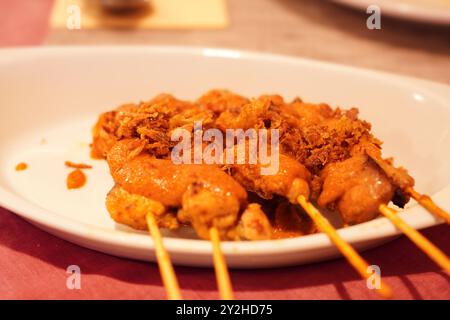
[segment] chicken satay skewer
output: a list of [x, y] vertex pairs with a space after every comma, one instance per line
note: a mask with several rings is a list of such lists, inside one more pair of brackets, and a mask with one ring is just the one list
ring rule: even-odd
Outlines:
[[209, 232], [213, 248], [213, 258], [217, 284], [218, 286], [221, 299], [226, 300], [233, 300], [234, 298], [232, 286], [228, 270], [224, 256], [220, 246], [220, 240], [219, 231], [214, 226], [208, 230]]
[[152, 213], [147, 213], [146, 218], [147, 224], [151, 235], [154, 241], [156, 254], [162, 280], [165, 288], [166, 288], [167, 296], [169, 300], [181, 300], [182, 297], [179, 286], [170, 257], [168, 253], [163, 244], [162, 237], [158, 226]]
[[[247, 194], [244, 188], [237, 182], [220, 169], [209, 165], [179, 165], [168, 159], [158, 159], [142, 151], [143, 145], [141, 141], [130, 139], [125, 139], [116, 143], [109, 152], [107, 160], [116, 185], [109, 193], [107, 199], [107, 208], [111, 215], [116, 221], [123, 222], [141, 229], [148, 226], [155, 241], [158, 259], [164, 283], [172, 297], [179, 298], [179, 291], [175, 276], [167, 253], [164, 249], [158, 227], [154, 221], [165, 224], [170, 228], [179, 221], [191, 224], [200, 238], [212, 240], [215, 263], [219, 288], [224, 299], [232, 299], [232, 293], [231, 286], [224, 258], [220, 248], [219, 232], [232, 228], [237, 221], [240, 207], [246, 203]], [[166, 207], [178, 209], [176, 217], [165, 211]], [[141, 223], [144, 215], [145, 221]]]
[[[362, 278], [366, 279], [370, 276], [367, 272], [369, 265], [358, 253], [354, 248], [340, 237], [335, 229], [323, 215], [301, 194], [297, 199], [299, 203], [314, 222], [319, 229], [326, 234], [348, 261], [361, 276]], [[390, 299], [392, 296], [392, 292], [389, 286], [382, 281], [380, 287], [376, 290], [383, 298]]]
[[418, 231], [413, 228], [406, 223], [397, 215], [397, 211], [386, 206], [383, 204], [379, 206], [379, 211], [395, 225], [399, 229], [417, 246], [426, 254], [437, 264], [445, 270], [447, 274], [450, 274], [450, 259], [439, 249]]
[[416, 201], [430, 212], [435, 215], [443, 219], [449, 224], [450, 224], [450, 214], [435, 204], [434, 202], [429, 196], [421, 194], [416, 191], [412, 188], [411, 187], [406, 189], [406, 192], [412, 196]]
[[[403, 188], [404, 192], [408, 194], [413, 198], [423, 207], [433, 214], [445, 220], [450, 225], [450, 214], [435, 204], [433, 200], [429, 196], [418, 193], [411, 185], [404, 184]], [[392, 171], [392, 165], [385, 160], [381, 156], [381, 151], [370, 144], [365, 150], [368, 156], [377, 163], [380, 168], [389, 176], [390, 176], [395, 180], [396, 173]]]
[[[245, 170], [240, 170], [239, 166], [234, 167], [235, 171], [234, 176], [238, 181], [245, 184], [249, 175], [261, 180], [258, 186], [264, 186], [264, 190], [256, 188], [257, 192], [264, 193], [268, 195], [277, 194], [288, 199], [292, 203], [299, 203], [304, 209], [319, 229], [326, 234], [361, 276], [366, 279], [369, 277], [367, 270], [369, 266], [355, 250], [339, 236], [334, 228], [328, 221], [310, 202], [306, 200], [310, 193], [308, 181], [310, 179], [310, 175], [306, 168], [300, 163], [287, 156], [280, 154], [279, 159], [279, 168], [278, 172], [283, 172], [283, 175], [258, 175], [259, 170], [259, 166], [247, 166]], [[377, 289], [380, 295], [385, 298], [391, 298], [391, 290], [386, 284], [382, 282], [381, 287]], [[255, 190], [255, 186], [250, 184], [248, 187]]]

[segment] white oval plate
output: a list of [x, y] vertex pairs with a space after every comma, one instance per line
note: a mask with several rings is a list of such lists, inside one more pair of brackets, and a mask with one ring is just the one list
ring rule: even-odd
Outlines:
[[[450, 208], [450, 169], [447, 162], [450, 157], [450, 91], [448, 86], [389, 74], [282, 56], [218, 49], [174, 47], [48, 47], [36, 49], [0, 49], [0, 204], [49, 232], [67, 240], [89, 248], [119, 256], [154, 261], [153, 242], [145, 232], [138, 232], [116, 224], [110, 219], [104, 204], [105, 196], [112, 184], [105, 161], [89, 159], [90, 130], [99, 113], [113, 108], [122, 103], [147, 99], [160, 92], [168, 92], [185, 99], [194, 99], [210, 88], [226, 88], [245, 95], [254, 96], [265, 93], [279, 93], [290, 99], [298, 95], [307, 101], [324, 102], [344, 107], [359, 106], [362, 117], [371, 121], [376, 134], [385, 141], [384, 154], [395, 156], [398, 164], [406, 165], [417, 180], [417, 189], [431, 194], [445, 208]], [[223, 249], [230, 267], [255, 268], [291, 265], [337, 257], [338, 253], [325, 235], [317, 234], [292, 239], [248, 242], [223, 242]], [[211, 246], [208, 241], [190, 239], [190, 232], [180, 231], [168, 235], [164, 240], [174, 263], [192, 266], [212, 266]], [[397, 235], [398, 231], [383, 217], [370, 222], [340, 230], [341, 236], [359, 249], [365, 249], [385, 242]], [[67, 191], [64, 181], [69, 170], [64, 165], [65, 160], [90, 163], [95, 167], [86, 171], [89, 180], [86, 186], [78, 190]], [[416, 229], [436, 225], [438, 220], [421, 208], [413, 204], [401, 216]], [[14, 170], [16, 164], [23, 161], [29, 164], [29, 170], [18, 172]]]
[[335, 2], [366, 11], [369, 5], [378, 5], [381, 9], [381, 14], [409, 20], [419, 22], [446, 25], [450, 25], [450, 1], [446, 0], [331, 0]]

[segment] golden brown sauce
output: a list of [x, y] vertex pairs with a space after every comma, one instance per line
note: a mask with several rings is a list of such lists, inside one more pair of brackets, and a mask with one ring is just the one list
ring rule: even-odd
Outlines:
[[65, 161], [65, 165], [68, 167], [78, 169], [91, 169], [92, 167], [92, 166], [87, 164], [81, 163], [76, 163], [69, 161]]
[[16, 171], [22, 171], [27, 169], [28, 167], [28, 166], [25, 162], [21, 162], [17, 164], [15, 168]]
[[68, 189], [76, 189], [80, 188], [84, 186], [86, 182], [86, 177], [84, 173], [79, 169], [75, 169], [75, 170], [69, 173], [67, 177], [66, 183]]

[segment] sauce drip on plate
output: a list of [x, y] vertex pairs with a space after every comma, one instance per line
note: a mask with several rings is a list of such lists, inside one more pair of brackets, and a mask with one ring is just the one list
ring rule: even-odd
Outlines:
[[28, 166], [25, 162], [21, 162], [17, 164], [15, 168], [16, 171], [23, 171], [27, 169], [28, 167]]
[[84, 186], [86, 182], [86, 177], [84, 173], [79, 169], [75, 169], [75, 170], [69, 173], [67, 177], [66, 183], [68, 189], [76, 189], [80, 188]]

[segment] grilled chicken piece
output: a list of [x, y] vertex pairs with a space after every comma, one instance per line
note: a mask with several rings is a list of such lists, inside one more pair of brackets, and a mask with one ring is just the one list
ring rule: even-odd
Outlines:
[[[157, 159], [143, 152], [144, 145], [142, 141], [125, 139], [118, 142], [110, 150], [107, 158], [113, 178], [116, 184], [130, 194], [139, 195], [160, 203], [167, 208], [180, 208], [180, 220], [191, 223], [201, 238], [209, 239], [208, 229], [214, 226], [218, 228], [222, 237], [229, 238], [228, 232], [232, 230], [237, 223], [240, 208], [246, 205], [247, 193], [239, 183], [215, 166], [205, 165], [176, 165], [169, 160]], [[125, 219], [118, 222], [126, 223], [129, 219]], [[137, 224], [143, 225], [145, 221], [141, 221]], [[113, 215], [113, 219], [121, 216]], [[139, 214], [140, 219], [145, 217]]]
[[399, 207], [403, 208], [405, 204], [409, 202], [410, 198], [409, 194], [406, 190], [413, 187], [415, 183], [414, 179], [408, 174], [407, 170], [401, 167], [394, 167], [392, 159], [383, 159], [381, 153], [381, 149], [377, 146], [371, 143], [365, 142], [354, 148], [353, 153], [355, 154], [363, 152], [369, 156], [379, 167], [384, 172], [391, 182], [396, 188], [394, 196], [392, 199], [393, 203]]
[[[223, 239], [229, 239], [236, 238], [235, 226], [237, 225], [239, 211], [244, 199], [240, 199], [236, 196], [231, 194], [230, 190], [224, 190], [220, 185], [220, 180], [214, 181], [215, 185], [211, 185], [212, 179], [208, 181], [205, 179], [199, 180], [200, 182], [192, 182], [182, 196], [181, 208], [178, 213], [178, 218], [182, 221], [189, 222], [195, 230], [198, 236], [205, 239], [209, 239], [209, 229], [214, 226], [218, 229], [220, 234]], [[239, 186], [242, 191], [246, 192]]]
[[232, 177], [242, 185], [248, 191], [254, 192], [264, 199], [271, 199], [276, 195], [286, 197], [293, 203], [297, 203], [296, 199], [299, 195], [303, 195], [308, 199], [310, 192], [309, 187], [310, 175], [308, 171], [303, 165], [287, 156], [279, 154], [279, 168], [277, 173], [272, 175], [261, 175], [261, 164], [240, 164], [228, 165], [229, 171]]
[[[234, 197], [216, 197], [210, 194], [210, 190], [194, 184], [189, 191], [183, 194], [182, 207], [177, 213], [177, 208], [172, 208], [167, 211], [167, 208], [159, 202], [144, 196], [127, 192], [125, 189], [116, 185], [108, 194], [106, 200], [106, 206], [111, 216], [116, 222], [127, 225], [135, 229], [142, 230], [147, 230], [146, 216], [149, 212], [153, 214], [159, 227], [173, 230], [179, 228], [181, 224], [192, 224], [200, 237], [208, 239], [209, 235], [208, 220], [211, 220], [210, 214], [215, 215], [214, 219], [218, 221], [218, 225], [223, 226], [233, 225], [233, 228], [227, 228], [226, 234], [221, 234], [224, 239], [264, 240], [272, 238], [272, 228], [269, 220], [258, 204], [250, 204], [244, 211], [235, 227], [235, 215], [229, 215], [230, 207], [236, 207], [237, 204]], [[218, 201], [222, 200], [222, 203], [215, 202], [215, 207], [211, 206], [211, 201]], [[214, 207], [214, 211], [209, 210]]]
[[[275, 229], [271, 227], [267, 218], [267, 222], [263, 221], [265, 216], [259, 205], [251, 204], [241, 217], [240, 225], [248, 228], [253, 225], [255, 230], [245, 230], [244, 236], [248, 238], [250, 235], [253, 239], [291, 237], [303, 234], [308, 231], [315, 232], [311, 227], [312, 222], [308, 216], [301, 216], [301, 212], [298, 211], [297, 200], [298, 196], [302, 195], [309, 199], [310, 193], [309, 185], [311, 178], [310, 173], [302, 164], [286, 155], [279, 154], [278, 161], [278, 170], [275, 174], [265, 175], [261, 174], [261, 164], [248, 164], [248, 145], [247, 143], [246, 158], [245, 164], [239, 164], [227, 165], [226, 168], [230, 175], [244, 187], [247, 191], [256, 193], [260, 197], [264, 199], [272, 199], [277, 196], [287, 198], [288, 202], [278, 206], [275, 221]], [[238, 149], [235, 145], [234, 149], [235, 157]], [[290, 230], [282, 233], [281, 229]], [[280, 213], [283, 209], [284, 214]], [[279, 224], [280, 220], [284, 223]], [[263, 237], [257, 235], [263, 235]]]
[[269, 220], [266, 215], [262, 210], [260, 204], [252, 203], [246, 208], [241, 217], [237, 228], [238, 236], [241, 238], [251, 240], [262, 240], [271, 239], [272, 235], [272, 227]]
[[106, 198], [106, 207], [112, 218], [119, 223], [127, 225], [135, 229], [142, 230], [148, 230], [146, 216], [149, 212], [153, 214], [158, 225], [163, 228], [172, 229], [177, 229], [180, 225], [176, 216], [176, 212], [167, 212], [167, 209], [159, 202], [138, 194], [130, 193], [116, 184], [108, 194]]
[[378, 207], [382, 204], [389, 203], [394, 194], [395, 188], [384, 173], [367, 155], [360, 154], [341, 162], [332, 163], [328, 164], [322, 172], [321, 177], [323, 181], [323, 189], [318, 199], [319, 206], [333, 209], [336, 205], [343, 219], [344, 223], [351, 225], [371, 220], [379, 215]]

